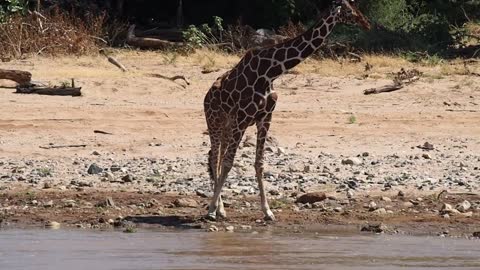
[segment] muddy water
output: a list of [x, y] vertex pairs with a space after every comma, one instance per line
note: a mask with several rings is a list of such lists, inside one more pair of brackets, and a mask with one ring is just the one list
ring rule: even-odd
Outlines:
[[343, 236], [321, 235], [290, 235], [237, 233], [167, 232], [143, 231], [131, 234], [115, 232], [24, 230], [0, 230], [0, 269], [25, 269], [47, 270], [56, 269], [79, 270], [110, 269], [121, 270], [140, 269], [144, 270], [171, 269], [330, 269], [379, 269], [383, 270], [396, 269], [480, 269], [480, 240], [450, 239], [435, 237], [416, 237], [377, 235], [351, 235]]

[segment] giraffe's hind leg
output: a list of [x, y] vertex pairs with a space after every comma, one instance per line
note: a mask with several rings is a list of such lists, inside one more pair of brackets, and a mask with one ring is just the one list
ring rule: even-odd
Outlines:
[[[208, 168], [212, 184], [212, 190], [215, 191], [218, 181], [218, 176], [220, 175], [220, 171], [221, 157], [224, 151], [221, 146], [221, 138], [222, 134], [219, 132], [209, 131], [211, 143], [211, 149], [208, 154], [209, 154], [208, 159]], [[218, 206], [216, 214], [220, 217], [224, 218], [226, 217], [226, 213], [223, 202], [221, 196], [218, 199]]]
[[216, 220], [216, 214], [219, 208], [219, 200], [221, 196], [221, 191], [229, 173], [232, 167], [236, 152], [240, 143], [246, 128], [237, 129], [234, 131], [230, 131], [227, 127], [226, 131], [229, 131], [224, 134], [224, 140], [222, 141], [222, 145], [225, 144], [225, 152], [220, 165], [221, 170], [215, 187], [214, 193], [209, 209], [207, 217], [212, 220]]
[[264, 149], [265, 143], [270, 125], [271, 119], [271, 114], [266, 117], [257, 123], [257, 137], [256, 154], [255, 165], [256, 177], [260, 193], [261, 205], [262, 210], [264, 214], [264, 219], [274, 221], [275, 217], [273, 213], [270, 209], [266, 196], [265, 189], [263, 183], [264, 161]]

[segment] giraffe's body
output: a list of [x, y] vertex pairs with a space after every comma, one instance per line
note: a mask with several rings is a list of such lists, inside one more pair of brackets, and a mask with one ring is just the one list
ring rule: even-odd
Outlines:
[[[205, 96], [204, 107], [211, 143], [211, 149], [209, 153], [209, 168], [214, 188], [214, 195], [209, 210], [209, 217], [215, 219], [216, 215], [225, 216], [220, 194], [223, 185], [232, 166], [237, 149], [247, 128], [253, 124], [257, 125], [257, 144], [255, 165], [256, 175], [259, 186], [262, 210], [267, 219], [273, 220], [274, 216], [269, 208], [263, 185], [263, 166], [264, 146], [277, 100], [277, 95], [273, 90], [273, 83], [277, 78], [303, 61], [320, 47], [337, 22], [342, 21], [340, 5], [346, 5], [354, 10], [347, 0], [341, 0], [327, 13], [318, 23], [301, 35], [285, 42], [269, 47], [250, 50], [233, 69], [218, 78]], [[363, 23], [368, 24], [360, 14]]]

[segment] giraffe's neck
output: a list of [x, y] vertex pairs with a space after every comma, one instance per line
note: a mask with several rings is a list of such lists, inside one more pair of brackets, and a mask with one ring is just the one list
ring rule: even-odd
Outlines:
[[337, 22], [337, 12], [333, 9], [325, 15], [313, 26], [301, 35], [272, 47], [268, 47], [260, 50], [257, 54], [261, 59], [270, 58], [269, 68], [261, 68], [258, 70], [265, 70], [265, 75], [271, 82], [303, 61], [318, 50], [328, 36], [332, 31]]

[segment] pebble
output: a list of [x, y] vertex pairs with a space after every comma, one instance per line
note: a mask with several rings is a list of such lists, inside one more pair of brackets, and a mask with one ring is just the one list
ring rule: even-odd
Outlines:
[[286, 153], [285, 149], [282, 147], [278, 147], [277, 150], [277, 154], [280, 155], [285, 155]]
[[386, 198], [385, 196], [380, 199], [383, 201], [388, 202], [392, 202], [391, 198], [387, 197]]
[[378, 208], [377, 204], [373, 201], [371, 201], [368, 206], [369, 210], [369, 211], [373, 211], [377, 209]]
[[208, 232], [218, 232], [219, 231], [218, 227], [214, 225], [210, 225], [208, 229]]
[[414, 204], [413, 203], [409, 201], [410, 202], [405, 202], [401, 205], [406, 208], [410, 208], [414, 207]]
[[103, 169], [98, 166], [98, 165], [94, 163], [90, 165], [87, 171], [87, 173], [92, 175], [97, 174], [99, 174], [103, 172]]
[[199, 206], [197, 201], [193, 200], [195, 199], [187, 198], [179, 198], [174, 201], [174, 205], [177, 207], [192, 208], [196, 208]]
[[42, 205], [46, 208], [50, 208], [53, 207], [54, 204], [52, 200], [49, 201], [43, 204], [45, 205]]
[[53, 229], [59, 229], [61, 226], [61, 224], [55, 221], [48, 221], [45, 225], [46, 228]]
[[432, 159], [431, 155], [426, 153], [424, 153], [423, 155], [422, 153], [422, 157], [425, 159], [429, 159], [428, 160]]
[[467, 212], [471, 207], [471, 203], [468, 201], [466, 200], [464, 201], [458, 205], [456, 207], [457, 210], [463, 213]]
[[361, 231], [364, 232], [384, 233], [390, 229], [385, 225], [381, 223], [379, 224], [374, 224], [376, 225], [368, 224], [366, 225], [361, 228]]
[[379, 208], [373, 211], [374, 214], [383, 215], [387, 214], [387, 212], [385, 208]]
[[352, 158], [343, 159], [341, 162], [343, 165], [360, 165], [364, 162], [361, 159], [354, 157]]
[[228, 232], [234, 232], [234, 228], [235, 230], [234, 226], [228, 226], [224, 229]]
[[130, 183], [134, 181], [134, 177], [132, 175], [128, 174], [126, 175], [125, 176], [121, 178], [123, 182], [128, 183]]
[[313, 193], [308, 193], [303, 195], [298, 198], [297, 197], [296, 203], [300, 203], [304, 204], [308, 203], [313, 204], [313, 203], [322, 201], [326, 199], [327, 197], [325, 193], [321, 192], [311, 192]]

